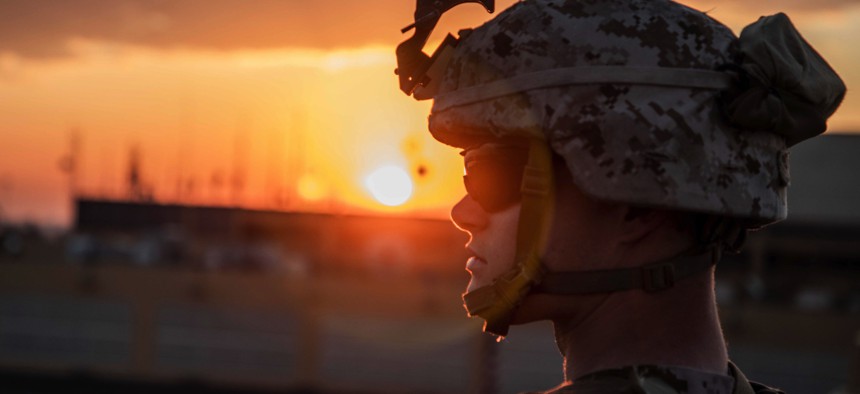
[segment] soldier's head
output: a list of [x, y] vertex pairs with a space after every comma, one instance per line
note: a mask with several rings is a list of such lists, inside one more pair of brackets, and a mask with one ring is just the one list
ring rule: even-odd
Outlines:
[[[744, 30], [740, 40], [725, 26], [705, 14], [670, 1], [636, 0], [570, 1], [530, 0], [518, 3], [478, 29], [461, 31], [458, 44], [427, 60], [431, 76], [416, 76], [416, 97], [435, 98], [428, 126], [436, 140], [463, 149], [468, 194], [452, 211], [453, 220], [472, 235], [471, 247], [480, 258], [469, 262], [474, 277], [465, 298], [470, 313], [486, 318], [488, 330], [503, 335], [515, 309], [525, 296], [546, 285], [546, 272], [611, 270], [624, 249], [644, 240], [667, 243], [678, 252], [699, 253], [737, 247], [746, 229], [759, 227], [785, 218], [789, 146], [825, 131], [825, 122], [841, 101], [846, 88], [825, 61], [803, 40], [783, 14], [765, 18]], [[582, 293], [640, 290], [657, 291], [684, 277], [675, 265], [643, 269], [639, 283], [624, 285], [622, 275], [571, 279], [584, 284]], [[649, 251], [642, 256], [625, 260], [646, 264]]]

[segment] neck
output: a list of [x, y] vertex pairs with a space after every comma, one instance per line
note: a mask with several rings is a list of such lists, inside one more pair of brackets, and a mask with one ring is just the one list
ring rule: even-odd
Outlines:
[[557, 343], [564, 357], [565, 380], [570, 381], [593, 372], [633, 365], [653, 365], [682, 366], [722, 374], [726, 373], [728, 357], [718, 318], [713, 291], [713, 268], [703, 273], [679, 282], [672, 288], [656, 293], [646, 293], [640, 290], [623, 291], [609, 294], [584, 317], [577, 319], [560, 319], [554, 321]]

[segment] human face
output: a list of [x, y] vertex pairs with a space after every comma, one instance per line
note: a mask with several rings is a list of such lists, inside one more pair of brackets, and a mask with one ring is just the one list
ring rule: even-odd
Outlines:
[[520, 209], [520, 204], [516, 204], [498, 212], [488, 213], [481, 208], [470, 196], [466, 195], [452, 208], [451, 217], [456, 226], [471, 236], [466, 246], [470, 256], [466, 263], [466, 269], [471, 275], [471, 279], [466, 290], [467, 292], [492, 284], [493, 280], [512, 268], [515, 261], [517, 228]]
[[526, 162], [521, 155], [524, 151], [513, 148], [488, 145], [464, 152], [467, 176], [472, 183], [468, 190], [475, 195], [466, 195], [452, 208], [451, 217], [456, 226], [471, 236], [466, 248], [471, 256], [466, 263], [466, 269], [472, 276], [466, 291], [470, 291], [492, 284], [493, 280], [512, 268], [515, 262], [517, 229], [520, 211], [520, 205], [518, 201], [521, 167]]
[[[515, 265], [516, 243], [520, 210], [519, 193], [522, 170], [527, 158], [526, 148], [508, 145], [487, 144], [464, 152], [466, 176], [475, 179], [471, 188], [467, 187], [469, 194], [456, 204], [451, 211], [452, 220], [459, 228], [470, 235], [470, 241], [466, 246], [471, 257], [467, 260], [466, 269], [472, 276], [467, 292], [492, 284], [494, 279], [510, 270]], [[613, 261], [611, 255], [616, 252], [617, 224], [622, 207], [616, 204], [602, 203], [586, 197], [574, 184], [566, 168], [562, 163], [556, 163], [556, 200], [549, 240], [542, 251], [542, 264], [551, 271], [573, 271], [599, 269], [609, 261]]]

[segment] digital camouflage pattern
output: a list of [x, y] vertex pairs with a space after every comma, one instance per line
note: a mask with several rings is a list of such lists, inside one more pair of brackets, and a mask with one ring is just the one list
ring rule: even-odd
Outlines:
[[[441, 110], [435, 104], [429, 120], [430, 131], [438, 141], [464, 148], [492, 138], [515, 136], [545, 137], [555, 152], [564, 158], [578, 188], [597, 199], [657, 207], [712, 213], [746, 218], [752, 228], [786, 218], [786, 189], [789, 183], [788, 154], [784, 137], [765, 131], [740, 130], [729, 125], [719, 106], [719, 91], [712, 90], [639, 85], [595, 84], [537, 89]], [[637, 66], [715, 70], [738, 61], [738, 41], [729, 28], [702, 13], [670, 1], [650, 0], [605, 0], [593, 1], [529, 0], [516, 4], [480, 28], [464, 31], [440, 87], [440, 95], [535, 71], [582, 66]]]
[[678, 367], [649, 366], [645, 365], [606, 370], [584, 376], [568, 386], [563, 386], [549, 393], [558, 394], [637, 393], [696, 394], [732, 394], [734, 385], [734, 379], [726, 375], [720, 375]]
[[644, 365], [605, 370], [584, 376], [571, 383], [546, 392], [545, 394], [602, 394], [606, 393], [627, 394], [777, 394], [785, 394], [781, 391], [750, 381], [731, 363], [729, 369], [729, 375], [722, 375], [681, 367], [675, 367]]

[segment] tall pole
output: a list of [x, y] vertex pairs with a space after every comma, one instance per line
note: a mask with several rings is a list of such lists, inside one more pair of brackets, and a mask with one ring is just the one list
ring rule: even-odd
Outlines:
[[498, 366], [498, 340], [493, 336], [482, 332], [477, 334], [478, 338], [474, 359], [473, 372], [470, 392], [477, 394], [496, 394], [499, 392], [497, 372]]
[[59, 164], [60, 170], [66, 174], [67, 178], [68, 204], [71, 224], [73, 227], [76, 220], [75, 216], [75, 205], [79, 191], [78, 189], [81, 141], [80, 130], [72, 127], [69, 131], [69, 150], [61, 159]]
[[78, 175], [81, 144], [80, 129], [75, 128], [70, 131], [69, 151], [68, 162], [68, 185], [69, 195], [73, 201], [76, 199], [78, 191]]
[[243, 205], [243, 194], [246, 178], [246, 140], [243, 131], [242, 123], [239, 123], [235, 131], [233, 144], [233, 166], [229, 184], [232, 196], [231, 205], [237, 207]]

